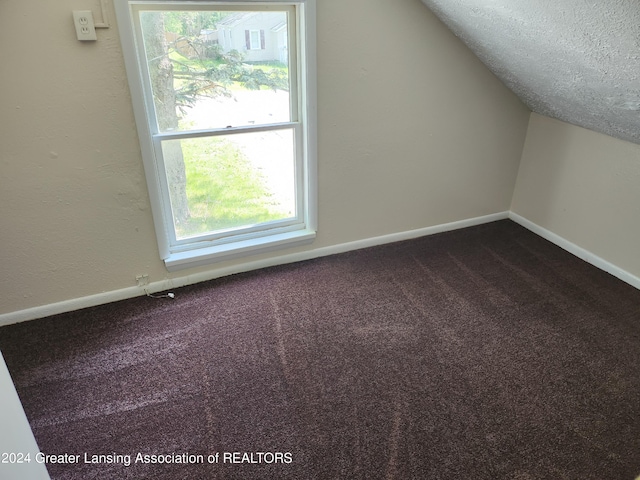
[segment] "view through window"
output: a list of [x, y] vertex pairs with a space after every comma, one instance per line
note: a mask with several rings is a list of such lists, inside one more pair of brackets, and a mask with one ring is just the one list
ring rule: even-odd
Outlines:
[[[194, 137], [190, 134], [178, 139], [160, 140], [161, 152], [169, 188], [173, 221], [177, 239], [270, 221], [287, 219], [296, 217], [295, 191], [294, 136], [290, 127], [240, 133], [238, 127], [287, 123], [291, 122], [290, 99], [291, 91], [288, 64], [287, 12], [223, 11], [147, 11], [140, 14], [146, 59], [160, 133], [228, 129], [236, 129], [233, 133]], [[226, 42], [221, 43], [218, 39], [220, 28], [229, 32]], [[262, 35], [265, 48], [256, 50], [254, 46], [260, 42], [260, 32], [269, 32]]]

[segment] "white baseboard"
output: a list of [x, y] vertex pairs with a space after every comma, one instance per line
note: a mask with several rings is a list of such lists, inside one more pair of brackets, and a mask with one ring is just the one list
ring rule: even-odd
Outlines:
[[[306, 251], [298, 253], [281, 255], [255, 261], [250, 261], [228, 267], [214, 269], [195, 274], [154, 282], [146, 286], [146, 292], [153, 293], [173, 289], [234, 274], [277, 265], [297, 262], [334, 254], [421, 237], [478, 225], [508, 218], [593, 265], [611, 274], [640, 290], [640, 278], [555, 234], [513, 212], [501, 212], [494, 214], [413, 230], [359, 240]], [[145, 295], [145, 291], [139, 287], [126, 288], [8, 313], [0, 315], [0, 326], [26, 321]]]
[[[334, 254], [390, 243], [478, 225], [509, 218], [509, 212], [500, 212], [494, 214], [413, 230], [401, 232], [334, 245], [293, 254], [286, 254], [256, 261], [252, 261], [224, 268], [219, 268], [191, 275], [173, 278], [151, 283], [145, 287], [148, 293], [155, 293], [202, 282], [225, 276], [277, 265], [297, 262]], [[139, 286], [130, 287], [22, 310], [0, 315], [0, 326], [7, 325], [49, 316], [145, 295], [145, 291]]]
[[587, 250], [540, 226], [513, 212], [509, 212], [509, 218], [524, 227], [585, 261], [631, 285], [640, 290], [640, 278], [607, 261]]

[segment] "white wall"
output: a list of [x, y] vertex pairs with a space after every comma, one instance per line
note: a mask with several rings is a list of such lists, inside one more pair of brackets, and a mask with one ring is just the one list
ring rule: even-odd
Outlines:
[[640, 145], [631, 143], [532, 113], [523, 153], [512, 204], [512, 211], [539, 226], [561, 237], [637, 278], [640, 278]]
[[[505, 211], [510, 204], [530, 112], [418, 0], [318, 0], [319, 233], [315, 244], [275, 254], [298, 252]], [[3, 112], [0, 116], [0, 260], [2, 264], [0, 314], [8, 313], [136, 286], [135, 275], [148, 274], [152, 283], [178, 276], [195, 276], [238, 265], [241, 261], [169, 274], [159, 258], [114, 12], [109, 10], [113, 28], [98, 31], [98, 42], [84, 44], [76, 40], [71, 9], [91, 9], [99, 22], [99, 0], [61, 0], [46, 2], [0, 1], [0, 106]], [[36, 20], [38, 35], [24, 35], [23, 22]]]

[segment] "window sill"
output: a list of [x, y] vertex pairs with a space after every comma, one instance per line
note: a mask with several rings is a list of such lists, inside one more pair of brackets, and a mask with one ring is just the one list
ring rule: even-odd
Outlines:
[[305, 229], [257, 238], [210, 247], [196, 249], [184, 252], [172, 253], [164, 260], [167, 270], [171, 272], [228, 260], [245, 256], [269, 252], [277, 249], [294, 247], [311, 243], [316, 238], [316, 231]]

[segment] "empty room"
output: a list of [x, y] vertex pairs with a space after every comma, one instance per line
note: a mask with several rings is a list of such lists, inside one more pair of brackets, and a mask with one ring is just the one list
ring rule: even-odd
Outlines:
[[48, 2], [0, 1], [0, 163], [0, 260], [0, 480], [147, 479], [542, 479], [637, 480], [640, 472], [640, 4], [634, 1], [586, 2], [582, 0], [63, 0]]

